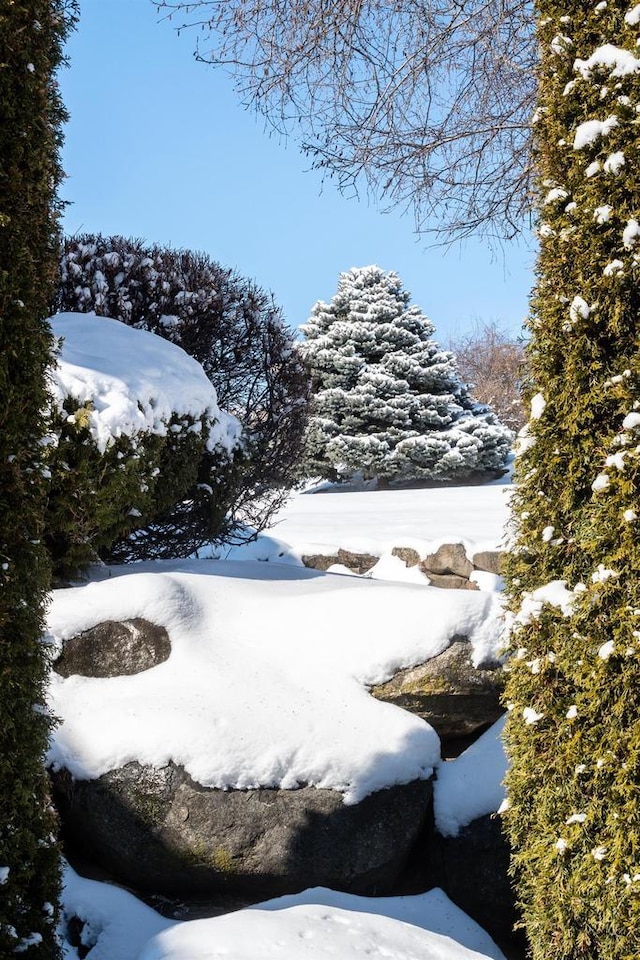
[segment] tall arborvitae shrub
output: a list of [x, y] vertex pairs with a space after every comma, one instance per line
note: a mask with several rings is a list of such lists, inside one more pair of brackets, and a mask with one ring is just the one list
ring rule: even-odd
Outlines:
[[0, 5], [0, 690], [0, 956], [9, 957], [28, 951], [28, 957], [51, 958], [60, 956], [55, 936], [59, 887], [59, 863], [42, 761], [50, 724], [41, 707], [46, 666], [41, 634], [44, 595], [48, 584], [48, 568], [41, 543], [45, 490], [41, 459], [44, 409], [46, 405], [45, 371], [49, 361], [50, 333], [45, 320], [57, 265], [57, 188], [61, 175], [58, 158], [63, 113], [54, 78], [61, 61], [61, 46], [71, 22], [72, 6], [64, 0], [17, 0]]
[[312, 412], [306, 436], [303, 468], [308, 476], [319, 475], [332, 479], [346, 479], [359, 472], [366, 478], [399, 481], [466, 479], [476, 474], [501, 472], [508, 454], [513, 436], [486, 407], [475, 402], [459, 374], [454, 356], [433, 341], [434, 326], [416, 305], [410, 305], [410, 297], [396, 274], [371, 265], [341, 273], [337, 292], [329, 304], [320, 301], [314, 306], [311, 319], [302, 327], [306, 340], [300, 347], [312, 373]]
[[640, 156], [640, 5], [611, 0], [606, 3], [541, 0], [537, 3], [541, 62], [539, 103], [536, 118], [540, 198], [539, 213], [540, 254], [531, 320], [532, 416], [517, 470], [518, 484], [514, 501], [515, 543], [509, 573], [513, 618], [513, 655], [507, 693], [510, 709], [507, 738], [512, 767], [508, 780], [510, 807], [506, 820], [514, 849], [514, 867], [533, 957], [538, 960], [631, 960], [640, 956], [640, 192], [637, 173]]

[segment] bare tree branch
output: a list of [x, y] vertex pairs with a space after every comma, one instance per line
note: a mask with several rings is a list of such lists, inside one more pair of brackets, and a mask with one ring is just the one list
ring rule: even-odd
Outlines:
[[335, 178], [341, 191], [357, 191], [364, 186], [388, 205], [414, 210], [417, 231], [447, 240], [477, 233], [494, 239], [512, 239], [521, 229], [530, 209], [530, 118], [533, 112], [537, 57], [531, 0], [193, 0], [155, 0], [167, 18], [199, 31], [195, 56], [204, 62], [223, 65], [232, 73], [242, 103], [263, 113], [277, 133], [296, 137], [315, 165]]

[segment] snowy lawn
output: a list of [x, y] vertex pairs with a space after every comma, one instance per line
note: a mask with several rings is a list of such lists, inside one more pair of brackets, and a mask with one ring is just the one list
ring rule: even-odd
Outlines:
[[382, 557], [383, 566], [374, 567], [369, 577], [425, 583], [424, 578], [390, 553], [394, 547], [411, 547], [423, 557], [433, 552], [443, 543], [463, 542], [470, 558], [475, 552], [498, 549], [505, 541], [505, 529], [509, 516], [509, 501], [512, 485], [506, 480], [480, 486], [469, 486], [388, 490], [352, 490], [326, 485], [303, 492], [296, 492], [275, 518], [273, 525], [252, 543], [232, 548], [206, 548], [201, 555], [240, 560], [249, 559], [267, 560], [278, 563], [300, 563], [303, 555], [332, 554], [340, 548], [358, 553], [368, 553]]

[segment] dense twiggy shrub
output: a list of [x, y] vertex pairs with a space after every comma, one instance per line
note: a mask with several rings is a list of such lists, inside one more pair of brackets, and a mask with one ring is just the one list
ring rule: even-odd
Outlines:
[[0, 956], [9, 957], [28, 950], [29, 957], [51, 960], [60, 956], [55, 931], [58, 913], [59, 860], [42, 761], [48, 738], [49, 721], [42, 707], [46, 668], [44, 648], [40, 642], [44, 596], [50, 580], [42, 541], [44, 509], [43, 414], [46, 403], [45, 375], [52, 341], [46, 320], [57, 261], [59, 205], [55, 195], [61, 176], [58, 155], [64, 113], [54, 78], [62, 59], [62, 44], [73, 20], [73, 5], [60, 0], [18, 0], [0, 5], [0, 398], [0, 682]]
[[532, 304], [530, 362], [533, 381], [531, 416], [518, 465], [513, 556], [509, 564], [513, 655], [507, 693], [510, 709], [507, 737], [512, 766], [508, 780], [511, 807], [505, 818], [514, 849], [514, 866], [533, 957], [538, 960], [630, 960], [640, 955], [640, 366], [638, 331], [640, 308], [640, 198], [636, 170], [640, 154], [638, 131], [640, 6], [611, 0], [605, 5], [539, 0], [539, 37], [542, 60], [536, 128], [540, 194], [538, 283]]
[[[236, 474], [231, 509], [233, 518], [261, 530], [286, 497], [293, 480], [307, 415], [308, 377], [294, 347], [293, 337], [272, 297], [251, 282], [212, 261], [205, 253], [172, 249], [125, 238], [84, 235], [65, 240], [55, 309], [97, 313], [158, 334], [178, 345], [200, 362], [217, 391], [219, 405], [242, 421], [246, 455]], [[142, 550], [143, 542], [161, 547], [160, 527], [147, 541], [139, 540], [126, 549]], [[179, 527], [185, 518], [181, 505], [174, 521]], [[162, 528], [168, 533], [172, 524], [168, 515]]]
[[462, 379], [469, 383], [475, 398], [492, 409], [504, 425], [516, 432], [522, 428], [526, 419], [522, 401], [523, 382], [526, 378], [526, 365], [523, 341], [511, 335], [495, 322], [477, 324], [470, 332], [452, 339], [448, 345], [455, 356]]
[[342, 480], [356, 474], [385, 481], [453, 480], [502, 470], [513, 436], [487, 408], [473, 401], [459, 375], [454, 356], [431, 339], [435, 328], [416, 306], [409, 306], [410, 296], [395, 273], [372, 266], [341, 273], [337, 293], [329, 304], [317, 302], [310, 320], [302, 327], [306, 340], [300, 347], [312, 374], [313, 393], [310, 422], [306, 437], [303, 466], [309, 476], [316, 475]]

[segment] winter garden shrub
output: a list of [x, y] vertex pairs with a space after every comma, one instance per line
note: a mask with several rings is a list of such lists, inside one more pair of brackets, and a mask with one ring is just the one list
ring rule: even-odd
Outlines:
[[329, 304], [320, 301], [314, 306], [311, 319], [302, 328], [306, 338], [301, 348], [312, 374], [312, 402], [310, 422], [306, 436], [303, 468], [308, 475], [320, 475], [330, 479], [343, 479], [359, 473], [366, 478], [397, 481], [466, 479], [473, 475], [501, 472], [510, 449], [512, 435], [487, 408], [474, 401], [459, 376], [454, 356], [431, 339], [435, 328], [417, 306], [409, 304], [410, 296], [395, 273], [372, 266], [341, 273], [337, 292]]
[[[262, 530], [286, 497], [293, 481], [307, 416], [308, 377], [294, 346], [293, 337], [272, 297], [250, 281], [212, 261], [205, 253], [172, 249], [125, 238], [84, 235], [65, 240], [55, 310], [90, 311], [154, 333], [178, 345], [199, 362], [216, 389], [219, 404], [242, 422], [245, 448], [242, 462], [237, 461], [232, 485], [225, 493], [227, 510], [233, 520]], [[176, 503], [174, 518], [169, 511], [147, 537], [139, 536], [125, 547], [131, 557], [184, 554], [182, 543], [185, 526], [197, 534], [200, 515], [196, 502], [190, 518], [183, 502]]]
[[62, 60], [62, 46], [73, 21], [74, 5], [63, 0], [24, 0], [0, 5], [0, 350], [0, 680], [0, 957], [27, 955], [38, 960], [55, 960], [61, 955], [56, 933], [60, 879], [54, 821], [42, 762], [51, 722], [43, 707], [46, 660], [41, 638], [44, 600], [49, 583], [49, 569], [42, 541], [45, 501], [42, 410], [46, 405], [46, 370], [50, 359], [51, 337], [46, 320], [57, 260], [59, 204], [56, 193], [62, 174], [58, 156], [64, 113], [55, 79]]
[[531, 417], [518, 462], [514, 514], [514, 547], [509, 569], [513, 653], [507, 689], [510, 808], [505, 817], [533, 960], [631, 960], [640, 956], [640, 363], [638, 332], [640, 309], [640, 219], [638, 111], [640, 103], [640, 6], [611, 0], [606, 4], [539, 2], [539, 40], [542, 60], [536, 128], [540, 194], [538, 283], [532, 303], [530, 361], [533, 383]]
[[[173, 346], [152, 335], [108, 319], [66, 314], [54, 316], [52, 323], [61, 343], [58, 362], [51, 372], [52, 406], [47, 466], [51, 476], [44, 537], [58, 578], [70, 577], [98, 557], [126, 561], [143, 553], [162, 556], [169, 546], [186, 556], [225, 531], [229, 504], [234, 495], [238, 459], [242, 456], [237, 421], [218, 409], [213, 388], [197, 363]], [[172, 535], [155, 542], [167, 515], [175, 511], [178, 518]]]

